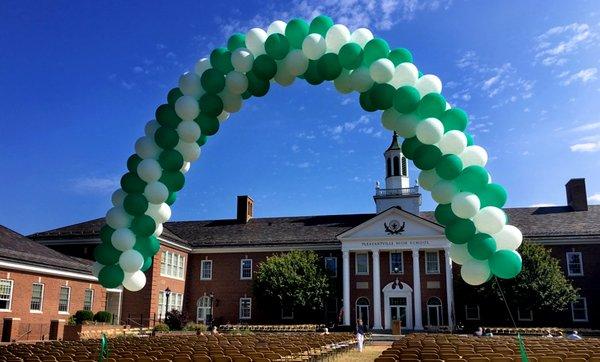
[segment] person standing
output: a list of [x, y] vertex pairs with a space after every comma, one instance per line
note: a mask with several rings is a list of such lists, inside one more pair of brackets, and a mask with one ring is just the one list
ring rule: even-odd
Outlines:
[[360, 319], [357, 320], [356, 333], [356, 337], [358, 344], [358, 348], [359, 352], [363, 352], [363, 347], [366, 330], [366, 328], [363, 324], [363, 321]]

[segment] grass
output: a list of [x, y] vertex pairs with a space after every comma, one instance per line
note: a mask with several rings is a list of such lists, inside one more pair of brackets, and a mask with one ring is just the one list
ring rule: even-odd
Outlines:
[[365, 346], [362, 353], [354, 349], [348, 352], [342, 354], [337, 357], [333, 362], [353, 362], [372, 361], [381, 354], [381, 352], [389, 347], [389, 345], [370, 345]]

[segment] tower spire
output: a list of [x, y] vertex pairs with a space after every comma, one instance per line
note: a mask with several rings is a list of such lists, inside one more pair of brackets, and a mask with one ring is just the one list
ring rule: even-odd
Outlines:
[[396, 131], [394, 131], [392, 141], [390, 145], [386, 151], [395, 150], [400, 150], [401, 148], [398, 142], [398, 135]]

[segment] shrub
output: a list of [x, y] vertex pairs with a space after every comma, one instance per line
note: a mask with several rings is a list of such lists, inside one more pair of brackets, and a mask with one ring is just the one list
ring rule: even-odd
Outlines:
[[74, 316], [70, 316], [67, 321], [66, 324], [66, 325], [71, 326], [75, 326], [77, 324], [75, 319]]
[[201, 323], [197, 323], [189, 322], [183, 328], [184, 331], [196, 331], [205, 332], [207, 331], [207, 327], [205, 324]]
[[156, 332], [169, 332], [170, 329], [168, 325], [164, 324], [161, 323], [154, 326], [153, 331]]
[[93, 320], [97, 322], [103, 323], [107, 323], [111, 322], [112, 318], [112, 314], [110, 312], [104, 311], [99, 311], [94, 315]]
[[173, 309], [172, 311], [166, 312], [164, 322], [169, 328], [172, 331], [177, 330], [181, 330], [185, 324], [185, 317], [180, 311]]
[[92, 311], [86, 310], [80, 310], [76, 312], [74, 316], [76, 324], [82, 324], [86, 321], [92, 321], [94, 318], [94, 314]]

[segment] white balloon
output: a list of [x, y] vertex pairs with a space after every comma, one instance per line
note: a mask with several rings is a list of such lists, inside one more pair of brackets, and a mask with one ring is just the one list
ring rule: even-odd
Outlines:
[[347, 94], [352, 92], [353, 90], [352, 83], [349, 70], [345, 69], [343, 69], [339, 77], [334, 80], [334, 85], [337, 91], [343, 94]]
[[122, 283], [123, 287], [128, 290], [132, 292], [136, 292], [140, 290], [145, 286], [146, 282], [146, 277], [144, 273], [140, 270], [133, 273], [124, 273], [124, 279]]
[[231, 61], [234, 68], [237, 72], [245, 73], [251, 70], [253, 65], [254, 60], [254, 56], [250, 50], [245, 48], [240, 48], [233, 51], [231, 55]]
[[180, 76], [179, 83], [179, 87], [182, 93], [185, 95], [191, 96], [195, 98], [199, 98], [203, 93], [203, 89], [201, 85], [200, 78], [195, 72], [187, 72]]
[[336, 24], [328, 29], [325, 37], [327, 48], [329, 51], [337, 54], [341, 47], [350, 41], [351, 36], [350, 32], [346, 26], [341, 24]]
[[468, 284], [476, 286], [485, 283], [489, 279], [491, 275], [491, 271], [489, 265], [487, 261], [483, 261], [472, 259], [467, 261], [462, 265], [461, 270], [461, 276], [464, 281]]
[[492, 206], [488, 206], [483, 208], [473, 217], [473, 221], [478, 231], [489, 234], [490, 235], [498, 233], [502, 230], [506, 223], [506, 214], [500, 209], [496, 207]]
[[246, 33], [245, 43], [247, 47], [252, 53], [256, 57], [260, 55], [265, 54], [264, 44], [268, 36], [264, 30], [260, 28], [252, 28]]
[[267, 34], [270, 35], [276, 33], [285, 35], [285, 30], [287, 25], [285, 21], [280, 20], [276, 20], [270, 24], [267, 30]]
[[475, 165], [484, 167], [488, 160], [488, 155], [486, 151], [481, 147], [476, 145], [472, 145], [466, 147], [464, 151], [459, 155], [462, 161], [465, 168], [469, 166]]
[[137, 155], [144, 159], [150, 159], [150, 158], [154, 159], [158, 158], [162, 150], [154, 141], [154, 136], [151, 137], [145, 136], [138, 139], [135, 144], [135, 150]]
[[446, 102], [445, 110], [448, 110], [452, 108], [450, 103]]
[[191, 164], [190, 162], [184, 162], [184, 163], [180, 170], [183, 174], [185, 174], [190, 170]]
[[467, 145], [467, 141], [466, 137], [463, 132], [456, 130], [451, 130], [444, 134], [438, 144], [438, 148], [439, 147], [443, 154], [450, 154], [459, 155], [463, 152]]
[[[218, 121], [222, 123], [228, 119], [230, 115], [227, 111], [223, 110], [217, 117]], [[200, 149], [198, 146], [198, 151], [200, 151]]]
[[305, 55], [300, 49], [295, 49], [290, 51], [284, 60], [285, 66], [290, 74], [294, 76], [298, 76], [305, 73], [308, 68], [309, 63], [309, 59]]
[[288, 69], [285, 65], [285, 61], [278, 61], [277, 71], [274, 77], [275, 82], [276, 82], [282, 86], [288, 86], [292, 84], [295, 80], [295, 76], [290, 73]]
[[442, 83], [440, 79], [436, 76], [431, 74], [426, 74], [419, 78], [416, 82], [416, 87], [422, 97], [429, 93], [441, 93], [442, 89]]
[[223, 103], [223, 110], [232, 113], [238, 112], [241, 108], [243, 104], [243, 100], [241, 96], [226, 91], [219, 94], [221, 98]]
[[98, 277], [100, 271], [104, 266], [103, 264], [99, 264], [101, 263], [95, 261], [92, 265], [91, 267], [92, 273], [93, 276]]
[[198, 116], [200, 111], [198, 101], [194, 97], [190, 96], [181, 96], [175, 103], [175, 111], [180, 118], [184, 120], [188, 120], [192, 121]]
[[122, 206], [124, 199], [127, 194], [125, 191], [120, 188], [114, 192], [111, 197], [111, 201], [114, 207]]
[[201, 130], [198, 124], [194, 121], [189, 120], [185, 120], [180, 122], [176, 129], [180, 139], [189, 142], [196, 142], [200, 138], [201, 134]]
[[375, 61], [370, 65], [369, 70], [370, 75], [373, 80], [378, 83], [385, 83], [390, 82], [393, 78], [395, 72], [395, 68], [393, 63], [390, 59], [382, 58]]
[[469, 219], [476, 215], [479, 210], [480, 206], [480, 201], [477, 195], [469, 192], [460, 192], [453, 197], [451, 203], [451, 208], [454, 214], [459, 217], [465, 219]]
[[248, 81], [247, 77], [243, 74], [237, 71], [231, 71], [226, 75], [225, 84], [225, 89], [229, 92], [233, 94], [240, 95], [246, 91], [248, 87]]
[[196, 161], [199, 157], [201, 152], [200, 147], [196, 142], [187, 142], [180, 140], [174, 149], [182, 154], [184, 161], [191, 162]]
[[453, 197], [460, 191], [457, 186], [454, 182], [447, 180], [443, 180], [443, 179], [436, 183], [433, 187], [431, 191], [431, 196], [437, 203], [442, 204], [446, 204], [451, 202]]
[[394, 75], [390, 83], [392, 85], [396, 88], [403, 86], [414, 86], [418, 78], [418, 70], [414, 64], [407, 62], [399, 64], [395, 69]]
[[139, 270], [143, 266], [144, 262], [144, 257], [138, 251], [133, 249], [130, 249], [125, 251], [120, 255], [119, 260], [119, 265], [123, 270], [124, 272], [129, 273], [133, 273]]
[[106, 215], [106, 221], [107, 225], [114, 229], [125, 228], [129, 226], [133, 218], [131, 215], [127, 214], [122, 206], [117, 206], [119, 207], [114, 207], [109, 210]]
[[164, 203], [159, 205], [153, 204], [149, 204], [147, 210], [145, 214], [151, 217], [155, 220], [156, 224], [161, 224], [169, 220], [171, 214], [171, 210], [168, 204]]
[[144, 159], [138, 164], [137, 169], [138, 176], [144, 181], [148, 183], [158, 180], [162, 175], [162, 169], [159, 163], [154, 159]]
[[144, 131], [146, 136], [153, 138], [155, 133], [157, 129], [161, 127], [161, 125], [154, 119], [146, 123]]
[[441, 121], [435, 118], [426, 118], [417, 124], [416, 129], [416, 135], [419, 141], [425, 144], [430, 144], [430, 145], [438, 143], [441, 139], [444, 133], [444, 127]]
[[127, 228], [117, 228], [111, 236], [111, 243], [115, 249], [121, 251], [125, 251], [133, 248], [135, 244], [136, 240], [135, 234], [131, 230]]
[[166, 201], [169, 195], [169, 191], [167, 187], [162, 183], [158, 181], [154, 181], [147, 184], [145, 187], [143, 195], [144, 195], [150, 204], [161, 204]]
[[419, 173], [418, 180], [419, 186], [426, 190], [431, 191], [433, 188], [441, 179], [437, 174], [437, 172], [433, 169], [431, 170], [423, 170]]
[[504, 250], [502, 249], [511, 250], [515, 250], [519, 248], [522, 243], [523, 236], [520, 230], [516, 227], [512, 225], [505, 225], [499, 232], [492, 235], [495, 240], [496, 240], [497, 250]]
[[319, 59], [323, 55], [325, 54], [326, 50], [326, 41], [320, 34], [310, 33], [304, 40], [302, 46], [302, 50], [308, 59], [315, 60]]
[[351, 72], [350, 75], [352, 86], [354, 90], [362, 93], [370, 89], [374, 82], [369, 73], [368, 68], [364, 67], [359, 67]]
[[163, 231], [163, 227], [162, 223], [158, 223], [160, 224], [157, 224], [155, 232], [154, 231], [153, 236], [159, 237], [162, 233]]
[[205, 71], [211, 68], [210, 59], [208, 58], [201, 58], [195, 65], [194, 71], [200, 78], [204, 72]]
[[350, 40], [358, 44], [362, 47], [364, 48], [364, 47], [368, 42], [374, 38], [373, 34], [372, 33], [369, 29], [365, 28], [359, 28], [354, 31], [351, 36]]
[[474, 259], [468, 251], [467, 244], [462, 244], [450, 243], [450, 256], [453, 262], [457, 264], [462, 265], [469, 261]]
[[387, 129], [395, 131], [403, 138], [410, 138], [415, 136], [417, 124], [419, 123], [419, 119], [415, 116], [411, 114], [402, 114], [398, 112], [393, 108], [385, 110], [382, 114], [382, 125]]

